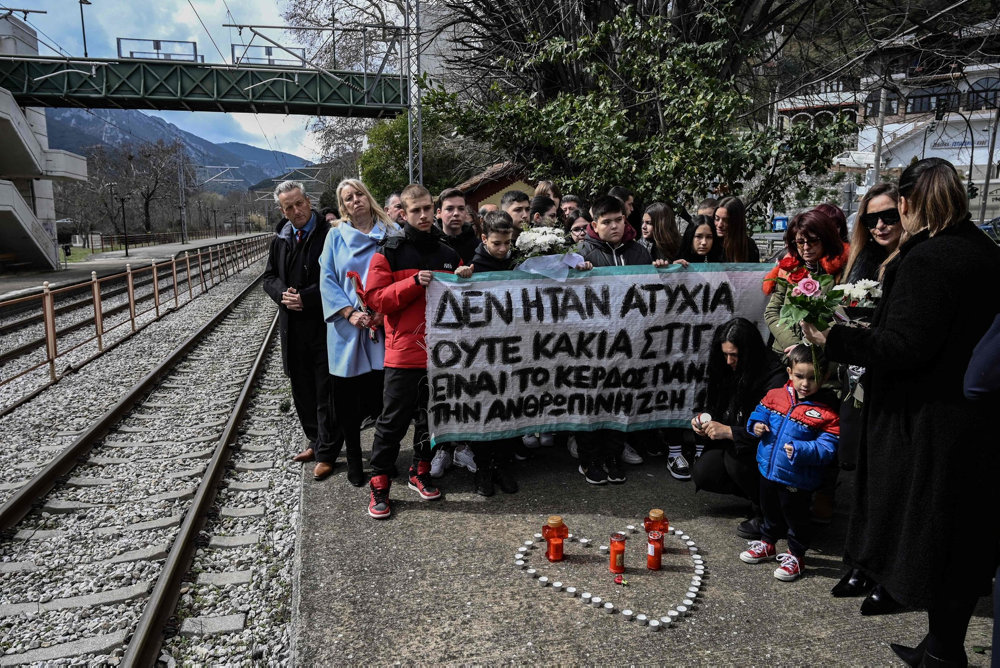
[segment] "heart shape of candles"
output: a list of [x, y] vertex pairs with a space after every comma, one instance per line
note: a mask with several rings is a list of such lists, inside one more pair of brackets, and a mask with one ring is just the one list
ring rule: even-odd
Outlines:
[[[649, 577], [658, 578], [657, 587], [664, 586], [664, 601], [642, 606], [647, 610], [633, 610], [634, 606], [623, 604], [630, 598], [614, 582], [614, 575], [608, 569], [608, 548], [597, 543], [608, 542], [606, 538], [599, 540], [572, 533], [564, 541], [564, 561], [550, 563], [545, 556], [545, 541], [539, 533], [521, 544], [522, 549], [515, 555], [514, 566], [536, 587], [575, 600], [579, 604], [606, 613], [617, 614], [622, 620], [651, 631], [669, 628], [690, 616], [697, 608], [707, 576], [706, 564], [695, 542], [687, 532], [673, 527], [664, 532], [663, 565], [674, 567], [670, 570], [646, 571], [646, 561], [639, 563], [636, 543], [642, 544], [641, 554], [645, 556], [648, 538], [638, 527], [629, 524], [621, 533], [632, 543], [630, 566], [632, 575], [644, 579]], [[604, 584], [589, 586], [580, 580], [587, 579], [581, 574], [578, 579], [566, 571], [572, 569], [573, 562], [584, 558], [592, 563], [596, 560], [602, 564]], [[676, 566], [683, 563], [690, 566], [691, 575], [676, 572]], [[630, 578], [628, 567], [623, 579]]]

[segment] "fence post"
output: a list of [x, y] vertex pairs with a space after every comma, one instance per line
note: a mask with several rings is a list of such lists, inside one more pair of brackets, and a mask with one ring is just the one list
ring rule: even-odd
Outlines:
[[159, 297], [158, 270], [156, 260], [152, 260], [151, 268], [152, 272], [154, 306], [156, 319], [159, 319], [160, 314], [159, 305], [160, 307]]
[[48, 281], [43, 282], [43, 313], [47, 355], [49, 366], [50, 379], [54, 382], [57, 380], [55, 362], [57, 354], [54, 297], [50, 290]]
[[186, 267], [186, 276], [189, 289], [189, 301], [193, 300], [193, 292], [191, 271], [190, 262], [189, 251], [184, 252]]
[[91, 276], [95, 327], [98, 346], [99, 351], [104, 352], [103, 341], [103, 322], [102, 301], [100, 291], [100, 284], [97, 279], [96, 271], [92, 271]]
[[177, 274], [177, 267], [176, 254], [171, 257], [172, 272], [173, 278], [173, 290], [175, 301], [175, 309], [179, 307], [178, 281]]
[[209, 259], [208, 264], [210, 277], [210, 281], [213, 286], [215, 285], [215, 281], [213, 268], [214, 264], [213, 259], [213, 249], [210, 245], [209, 250]]
[[135, 292], [134, 279], [132, 271], [131, 264], [126, 264], [127, 282], [127, 289], [129, 305], [129, 310], [132, 332], [136, 333], [136, 315]]

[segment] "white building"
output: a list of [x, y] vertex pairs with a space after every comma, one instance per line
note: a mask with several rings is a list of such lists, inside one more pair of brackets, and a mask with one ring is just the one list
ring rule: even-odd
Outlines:
[[[48, 148], [46, 121], [44, 109], [19, 107], [9, 91], [0, 89], [0, 179], [0, 265], [23, 265], [41, 268], [57, 268], [58, 264], [52, 179], [87, 180], [86, 158], [75, 154]], [[11, 15], [0, 20], [0, 57], [38, 55], [36, 32]]]

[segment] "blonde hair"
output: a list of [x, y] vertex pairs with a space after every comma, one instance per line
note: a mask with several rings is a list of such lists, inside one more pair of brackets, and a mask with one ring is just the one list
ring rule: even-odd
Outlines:
[[960, 222], [968, 217], [968, 197], [954, 166], [946, 160], [939, 158], [926, 158], [907, 167], [900, 176], [899, 185], [900, 196], [906, 199], [907, 211], [911, 231], [928, 229], [931, 236], [944, 229]]
[[343, 222], [347, 222], [353, 226], [353, 222], [343, 199], [342, 192], [345, 187], [350, 186], [363, 195], [367, 199], [372, 216], [374, 222], [383, 222], [390, 230], [399, 227], [388, 215], [383, 208], [379, 205], [363, 182], [357, 179], [348, 178], [341, 181], [336, 188], [336, 193], [338, 204], [338, 208], [341, 213], [341, 219], [334, 222], [332, 226], [336, 226]]

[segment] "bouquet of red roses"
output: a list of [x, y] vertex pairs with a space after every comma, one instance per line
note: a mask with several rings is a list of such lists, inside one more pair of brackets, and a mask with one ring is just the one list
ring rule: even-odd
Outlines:
[[826, 274], [813, 275], [799, 259], [788, 255], [779, 262], [779, 268], [785, 271], [785, 275], [770, 280], [782, 282], [788, 287], [780, 313], [780, 324], [795, 328], [802, 321], [812, 324], [820, 330], [828, 329], [844, 293], [838, 289], [830, 289], [834, 282], [833, 276]]

